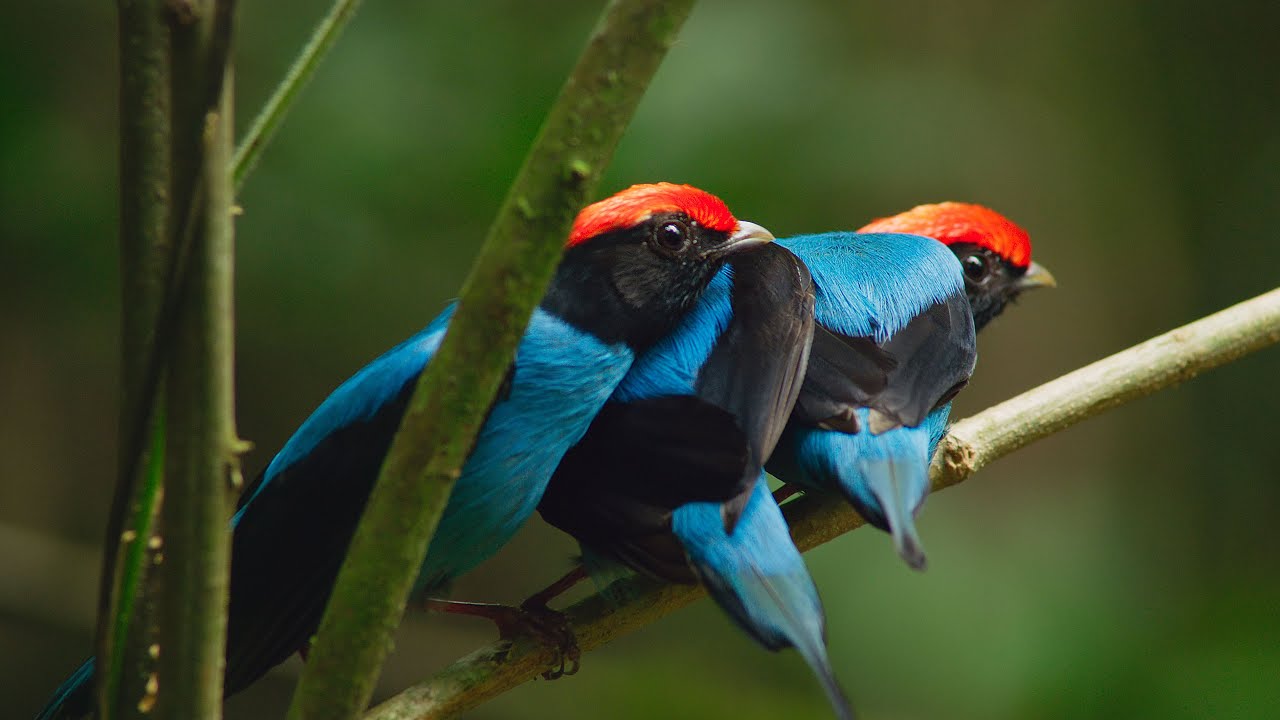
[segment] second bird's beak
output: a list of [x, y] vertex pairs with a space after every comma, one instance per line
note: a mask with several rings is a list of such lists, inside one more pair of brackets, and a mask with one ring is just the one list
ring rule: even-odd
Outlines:
[[764, 227], [748, 221], [739, 221], [737, 229], [725, 242], [709, 249], [704, 253], [704, 257], [711, 258], [719, 257], [752, 247], [769, 243], [775, 241], [774, 235]]
[[1024, 275], [1016, 281], [1015, 285], [1020, 290], [1026, 290], [1043, 287], [1052, 288], [1056, 287], [1056, 281], [1052, 274], [1045, 268], [1037, 263], [1032, 262], [1028, 267]]

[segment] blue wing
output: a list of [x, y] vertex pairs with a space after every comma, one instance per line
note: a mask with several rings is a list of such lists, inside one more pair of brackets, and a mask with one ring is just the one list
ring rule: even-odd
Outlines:
[[[452, 313], [452, 306], [425, 330], [381, 357], [344, 383], [307, 419], [274, 460], [235, 517], [228, 631], [226, 692], [241, 690], [298, 649], [314, 633], [348, 544], [419, 374], [437, 350]], [[443, 514], [415, 586], [418, 593], [438, 590], [495, 553], [533, 512], [559, 459], [581, 435], [630, 365], [633, 356], [624, 345], [607, 345], [540, 310], [535, 310], [502, 394], [492, 407]]]

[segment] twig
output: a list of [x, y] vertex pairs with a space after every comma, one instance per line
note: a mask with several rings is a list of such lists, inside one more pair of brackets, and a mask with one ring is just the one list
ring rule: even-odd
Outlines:
[[336, 0], [330, 10], [315, 29], [312, 35], [250, 127], [234, 154], [231, 172], [234, 189], [238, 192], [291, 107], [359, 6], [361, 0]]
[[[1121, 404], [1188, 380], [1200, 373], [1280, 341], [1280, 293], [1277, 289], [1152, 339], [1059, 378], [955, 424], [943, 442], [930, 470], [935, 490], [959, 483], [987, 464], [1023, 446]], [[455, 716], [537, 676], [553, 663], [552, 650], [532, 641], [520, 640], [513, 644], [498, 642], [473, 652], [423, 682], [413, 686], [368, 712], [363, 720], [426, 720]], [[582, 651], [588, 651], [656, 620], [704, 595], [699, 587], [664, 585], [646, 578], [630, 577], [611, 584], [607, 594], [625, 599], [615, 604], [597, 593], [566, 610]], [[804, 551], [829, 541], [863, 524], [841, 499], [816, 494], [803, 496], [783, 506], [798, 546]]]
[[365, 709], [410, 589], [451, 490], [497, 390], [508, 369], [532, 311], [548, 285], [575, 212], [587, 201], [649, 82], [691, 8], [692, 0], [616, 0], [610, 3], [578, 63], [563, 88], [489, 232], [478, 259], [461, 292], [459, 305], [440, 349], [418, 383], [344, 562], [289, 712], [290, 719], [353, 718]]

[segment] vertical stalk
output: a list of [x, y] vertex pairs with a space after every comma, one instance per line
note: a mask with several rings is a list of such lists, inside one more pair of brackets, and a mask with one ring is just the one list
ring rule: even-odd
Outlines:
[[117, 480], [106, 534], [95, 648], [97, 663], [97, 685], [94, 703], [104, 718], [120, 717], [135, 712], [155, 663], [148, 652], [153, 626], [139, 622], [136, 601], [143, 595], [149, 559], [146, 549], [158, 508], [163, 436], [157, 423], [145, 423], [140, 431], [152, 436], [150, 450], [137, 459], [138, 441], [129, 431], [142, 413], [151, 414], [145, 379], [166, 283], [166, 271], [172, 251], [169, 234], [171, 117], [169, 37], [162, 0], [119, 0], [120, 104], [120, 270], [122, 298], [120, 423]]
[[174, 7], [172, 16], [174, 129], [172, 194], [179, 212], [175, 235], [186, 256], [176, 287], [176, 305], [165, 375], [167, 441], [164, 499], [161, 513], [162, 593], [160, 605], [159, 717], [212, 720], [221, 716], [229, 555], [228, 523], [239, 474], [233, 415], [233, 218], [230, 174], [232, 107], [228, 54], [232, 3], [205, 0]]

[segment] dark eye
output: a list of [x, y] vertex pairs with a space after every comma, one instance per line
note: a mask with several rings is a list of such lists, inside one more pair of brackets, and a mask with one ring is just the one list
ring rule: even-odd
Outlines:
[[654, 233], [654, 242], [663, 249], [674, 252], [683, 249], [687, 243], [688, 229], [683, 224], [676, 222], [666, 222], [658, 226]]
[[965, 276], [970, 281], [976, 283], [980, 283], [985, 280], [988, 273], [988, 263], [986, 258], [981, 254], [976, 253], [965, 256], [962, 260], [962, 264]]

